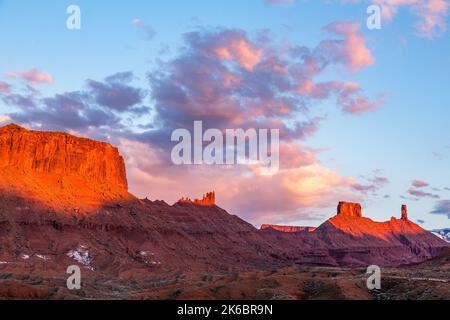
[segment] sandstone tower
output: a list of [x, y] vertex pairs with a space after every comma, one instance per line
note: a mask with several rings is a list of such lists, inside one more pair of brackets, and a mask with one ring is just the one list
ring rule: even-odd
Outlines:
[[337, 208], [337, 215], [344, 215], [354, 217], [362, 217], [362, 209], [360, 204], [358, 203], [340, 202]]
[[401, 219], [407, 221], [408, 219], [407, 205], [402, 205], [401, 210]]

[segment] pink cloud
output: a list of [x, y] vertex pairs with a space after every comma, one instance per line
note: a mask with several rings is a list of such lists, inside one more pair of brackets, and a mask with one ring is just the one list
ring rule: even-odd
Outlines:
[[9, 84], [5, 82], [1, 81], [0, 82], [0, 93], [6, 94], [10, 93], [10, 89], [11, 89]]
[[263, 50], [262, 48], [258, 48], [257, 46], [246, 39], [246, 37], [241, 34], [237, 33], [228, 33], [224, 35], [223, 39], [219, 39], [219, 43], [210, 49], [217, 55], [217, 57], [222, 60], [232, 60], [237, 61], [239, 65], [249, 71], [252, 71], [257, 64], [261, 61]]
[[25, 81], [31, 84], [40, 84], [45, 83], [50, 85], [54, 84], [54, 80], [52, 76], [48, 73], [39, 71], [40, 70], [35, 69], [31, 69], [20, 73], [20, 77]]
[[422, 19], [415, 24], [419, 35], [427, 37], [433, 37], [446, 30], [447, 26], [446, 19], [448, 15], [448, 10], [450, 3], [446, 0], [375, 0], [374, 3], [381, 6], [383, 15], [388, 21], [393, 19], [393, 18], [397, 13], [400, 8], [404, 7], [409, 8], [412, 13], [420, 17]]
[[364, 38], [360, 32], [360, 27], [358, 23], [344, 21], [346, 22], [334, 22], [325, 27], [325, 30], [333, 34], [343, 37], [343, 40], [333, 40], [325, 41], [323, 45], [328, 54], [333, 55], [340, 61], [342, 61], [347, 68], [351, 70], [357, 70], [374, 64], [375, 60], [369, 48], [366, 46]]
[[416, 188], [424, 188], [429, 186], [429, 183], [428, 183], [424, 181], [419, 180], [415, 180], [412, 182], [412, 186]]
[[359, 84], [352, 82], [348, 82], [332, 81], [315, 84], [312, 80], [308, 79], [297, 87], [298, 92], [308, 95], [315, 99], [325, 99], [329, 97], [333, 94], [337, 96], [337, 104], [342, 107], [342, 110], [347, 113], [355, 115], [359, 115], [378, 109], [384, 102], [384, 98], [381, 94], [375, 101], [370, 101], [363, 95], [363, 91]]
[[[311, 156], [310, 161], [301, 160], [295, 165], [280, 170], [278, 174], [270, 176], [259, 174], [257, 168], [230, 166], [176, 167], [168, 165], [164, 158], [164, 153], [144, 143], [122, 139], [118, 147], [125, 156], [131, 191], [141, 197], [147, 197], [152, 200], [161, 199], [173, 203], [183, 196], [195, 198], [209, 190], [216, 190], [219, 206], [227, 209], [230, 213], [239, 215], [257, 225], [263, 223], [272, 223], [293, 221], [297, 219], [310, 219], [311, 207], [323, 208], [335, 205], [340, 199], [356, 199], [353, 187], [355, 182], [353, 178], [344, 177], [333, 171], [322, 166]], [[186, 185], [191, 186], [187, 192]]]
[[[447, 30], [447, 19], [449, 11], [450, 3], [448, 0], [373, 0], [372, 3], [380, 6], [382, 10], [381, 11], [385, 22], [391, 22], [402, 8], [408, 9], [411, 13], [420, 18], [415, 24], [416, 29], [419, 36], [431, 38], [438, 36]], [[265, 0], [266, 4], [281, 5], [292, 5], [296, 0]], [[367, 3], [367, 0], [338, 0], [337, 2], [349, 4], [362, 3]]]
[[365, 184], [356, 183], [356, 182], [351, 185], [351, 186], [354, 190], [359, 191], [363, 193], [370, 192], [374, 192], [378, 190], [378, 187], [375, 185], [371, 184], [363, 185]]
[[[373, 3], [379, 5], [382, 10], [382, 14], [386, 22], [392, 21], [402, 7], [409, 9], [411, 13], [419, 17], [421, 19], [415, 23], [418, 35], [431, 38], [439, 35], [447, 29], [447, 24], [448, 10], [450, 6], [450, 2], [447, 0], [374, 0]], [[352, 2], [363, 2], [360, 0], [356, 0]], [[347, 2], [349, 1], [341, 0], [341, 2]]]
[[6, 71], [4, 74], [5, 77], [12, 79], [16, 79], [17, 77], [17, 73], [10, 71]]
[[438, 195], [429, 193], [421, 190], [412, 189], [412, 188], [407, 191], [409, 194], [419, 198], [432, 198], [436, 199], [440, 198]]
[[282, 168], [290, 168], [301, 167], [315, 164], [319, 163], [319, 162], [315, 155], [316, 150], [308, 147], [301, 146], [297, 143], [293, 142], [286, 143], [282, 143], [280, 146], [280, 160]]
[[3, 123], [10, 122], [12, 120], [8, 115], [4, 115], [0, 114], [0, 124], [5, 124]]
[[443, 0], [431, 0], [429, 1], [422, 1], [415, 6], [413, 9], [416, 14], [422, 18], [422, 20], [416, 23], [416, 27], [418, 30], [419, 35], [432, 38], [438, 35], [447, 29], [447, 24], [446, 19], [448, 16], [448, 9], [450, 5], [450, 2]]
[[374, 183], [379, 186], [381, 186], [385, 185], [389, 183], [389, 179], [385, 177], [381, 177], [377, 176], [372, 179], [373, 183]]

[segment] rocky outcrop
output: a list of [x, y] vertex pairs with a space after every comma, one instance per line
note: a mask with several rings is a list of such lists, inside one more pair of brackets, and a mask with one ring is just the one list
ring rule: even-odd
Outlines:
[[353, 217], [362, 217], [362, 208], [360, 204], [359, 203], [341, 202], [340, 202], [337, 208], [337, 215], [343, 215]]
[[0, 188], [21, 197], [31, 197], [45, 202], [64, 203], [74, 206], [79, 206], [85, 203], [98, 203], [115, 200], [123, 196], [129, 196], [127, 189], [127, 181], [124, 161], [117, 149], [109, 144], [75, 136], [66, 133], [33, 131], [12, 124], [0, 128]]
[[193, 200], [189, 198], [185, 197], [181, 198], [177, 203], [192, 204], [200, 206], [215, 206], [216, 202], [215, 197], [215, 191], [204, 194], [202, 199], [197, 199]]
[[402, 205], [401, 212], [401, 220], [403, 220], [407, 221], [408, 219], [408, 214], [407, 207], [406, 205]]
[[263, 224], [260, 229], [263, 230], [273, 230], [286, 233], [308, 232], [312, 232], [317, 228], [313, 227], [308, 227], [300, 226], [302, 227], [296, 226], [281, 226], [277, 225]]
[[64, 133], [30, 131], [16, 125], [8, 125], [0, 129], [0, 168], [13, 167], [25, 172], [30, 172], [46, 174], [77, 174], [87, 179], [92, 183], [101, 183], [110, 184], [127, 189], [127, 182], [124, 161], [117, 149], [109, 144], [77, 137]]

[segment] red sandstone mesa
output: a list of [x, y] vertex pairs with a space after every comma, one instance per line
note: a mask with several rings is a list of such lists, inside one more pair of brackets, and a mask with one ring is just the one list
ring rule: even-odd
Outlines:
[[88, 139], [76, 137], [65, 133], [31, 131], [16, 125], [12, 124], [0, 128], [0, 171], [2, 175], [0, 182], [0, 188], [4, 190], [52, 204], [90, 205], [130, 197], [127, 191], [127, 181], [124, 161], [117, 149], [109, 144]]

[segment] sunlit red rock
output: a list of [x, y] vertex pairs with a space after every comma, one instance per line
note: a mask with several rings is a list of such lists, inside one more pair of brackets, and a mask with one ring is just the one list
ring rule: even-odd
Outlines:
[[407, 219], [408, 221], [408, 214], [407, 207], [406, 205], [402, 205], [401, 212], [401, 219], [406, 221]]
[[55, 206], [71, 206], [96, 205], [121, 199], [128, 199], [132, 196], [127, 193], [127, 182], [124, 161], [117, 149], [109, 144], [78, 137], [64, 133], [32, 131], [13, 124], [0, 128], [0, 189], [16, 195], [34, 199]]
[[205, 194], [204, 194], [202, 199], [197, 199], [193, 200], [189, 198], [185, 197], [181, 198], [178, 202], [179, 203], [192, 204], [200, 206], [215, 206], [216, 202], [215, 193], [213, 190], [213, 192], [209, 192]]
[[337, 214], [340, 215], [344, 215], [352, 217], [362, 217], [362, 209], [360, 204], [359, 203], [341, 202], [340, 202], [337, 209]]

